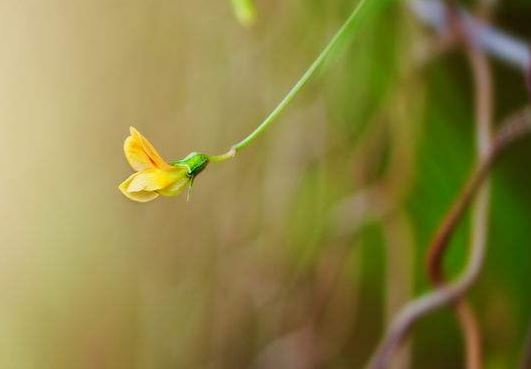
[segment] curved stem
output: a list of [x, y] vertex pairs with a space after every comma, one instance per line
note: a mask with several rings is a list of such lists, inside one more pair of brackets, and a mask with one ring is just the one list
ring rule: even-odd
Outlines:
[[454, 309], [455, 309], [459, 323], [463, 331], [466, 353], [466, 368], [471, 369], [479, 369], [483, 367], [481, 339], [481, 334], [478, 321], [475, 313], [468, 302], [464, 299], [457, 301]]
[[[231, 147], [227, 153], [220, 155], [212, 156], [211, 161], [222, 161], [234, 157], [236, 153], [247, 146], [266, 130], [276, 120], [307, 83], [312, 79], [334, 51], [343, 41], [347, 41], [347, 39], [357, 28], [360, 22], [357, 22], [361, 12], [367, 11], [369, 0], [360, 0], [350, 16], [336, 33], [327, 45], [301, 77], [276, 107], [262, 122], [254, 131], [242, 140]], [[375, 4], [383, 2], [380, 0], [372, 0]]]
[[[467, 50], [467, 55], [470, 61], [475, 81], [476, 97], [476, 133], [478, 161], [487, 158], [491, 149], [492, 133], [492, 112], [493, 108], [492, 89], [492, 80], [489, 63], [485, 54], [471, 44]], [[457, 306], [456, 310], [465, 334], [466, 346], [466, 368], [471, 369], [479, 369], [483, 368], [482, 347], [480, 328], [476, 318], [474, 312], [464, 298]], [[490, 200], [490, 182], [488, 177], [478, 195], [472, 210], [472, 230], [471, 247], [475, 248], [477, 244], [484, 244], [480, 247], [486, 248], [488, 233], [488, 228]]]
[[209, 160], [213, 162], [219, 162], [232, 158], [236, 155], [236, 150], [233, 148], [230, 149], [230, 150], [223, 154], [211, 156], [209, 156]]
[[[470, 260], [460, 278], [456, 281], [450, 284], [442, 286], [433, 291], [410, 302], [396, 316], [367, 366], [368, 369], [383, 369], [388, 367], [394, 353], [406, 337], [415, 322], [434, 311], [454, 302], [463, 296], [475, 282], [481, 270], [485, 254], [484, 243], [475, 243], [471, 252]], [[473, 199], [476, 193], [489, 173], [495, 161], [504, 150], [511, 145], [514, 141], [531, 133], [531, 108], [527, 107], [507, 119], [495, 136], [488, 154], [473, 172], [460, 195], [455, 201], [437, 232], [436, 241], [445, 243], [449, 240], [466, 209]]]
[[[470, 35], [461, 23], [461, 17], [449, 7], [450, 11], [448, 15], [458, 37], [462, 40], [471, 68], [474, 79], [475, 98], [475, 110], [477, 153], [479, 163], [480, 161], [487, 158], [491, 149], [492, 91], [491, 73], [486, 55], [472, 43]], [[464, 297], [453, 305], [464, 337], [466, 360], [466, 369], [479, 369], [483, 367], [480, 329], [473, 310]], [[472, 249], [486, 247], [489, 209], [489, 183], [486, 179], [473, 207], [473, 219], [471, 243]], [[429, 278], [436, 287], [446, 283], [442, 267], [444, 254], [448, 248], [449, 242], [433, 242], [430, 247], [427, 261]]]
[[[413, 325], [416, 321], [432, 312], [457, 300], [473, 285], [479, 274], [483, 263], [485, 251], [482, 244], [477, 244], [471, 252], [470, 261], [462, 275], [457, 281], [452, 284], [442, 286], [431, 292], [408, 303], [397, 315], [390, 326], [385, 337], [372, 357], [367, 367], [369, 369], [383, 369], [388, 367], [395, 352], [404, 340]], [[494, 157], [490, 156], [489, 160], [484, 161], [477, 170], [473, 172], [462, 193], [458, 198], [449, 212], [442, 225], [438, 234], [444, 234], [443, 242], [448, 242], [452, 233], [489, 171]]]

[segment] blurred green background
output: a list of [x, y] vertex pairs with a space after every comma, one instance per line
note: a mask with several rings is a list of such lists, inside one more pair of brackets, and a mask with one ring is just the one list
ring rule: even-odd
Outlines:
[[[0, 1], [0, 140], [3, 200], [0, 209], [0, 367], [8, 369], [114, 368], [258, 369], [359, 368], [368, 360], [392, 314], [409, 299], [429, 289], [423, 263], [429, 239], [465, 180], [474, 160], [473, 88], [469, 66], [459, 49], [419, 64], [434, 36], [419, 24], [400, 1], [368, 20], [349, 46], [295, 101], [277, 124], [236, 159], [211, 167], [197, 179], [190, 202], [183, 197], [138, 204], [125, 199], [116, 186], [131, 173], [121, 150], [131, 124], [148, 137], [166, 159], [179, 159], [192, 150], [219, 154], [248, 133], [272, 109], [356, 5], [351, 0], [256, 0], [257, 18], [253, 28], [240, 27], [234, 16], [230, 1], [62, 0]], [[487, 369], [516, 367], [531, 313], [531, 170], [531, 142], [528, 138], [510, 150], [494, 171], [487, 265], [470, 299], [481, 323]], [[451, 310], [446, 309], [423, 320], [393, 364], [395, 368], [463, 368], [462, 337]], [[521, 73], [493, 61], [497, 119], [525, 105], [527, 98]], [[531, 39], [531, 4], [526, 0], [505, 0], [496, 9], [494, 22], [524, 38]], [[464, 265], [469, 242], [468, 219], [459, 228], [446, 260], [446, 269], [454, 276]]]

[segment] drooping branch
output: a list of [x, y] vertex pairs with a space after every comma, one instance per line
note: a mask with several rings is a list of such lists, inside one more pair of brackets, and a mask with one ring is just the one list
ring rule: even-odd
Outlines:
[[[415, 322], [432, 312], [454, 302], [466, 293], [475, 282], [481, 270], [485, 254], [484, 243], [475, 243], [472, 249], [468, 264], [461, 276], [453, 283], [439, 287], [435, 290], [408, 303], [394, 319], [380, 344], [367, 365], [367, 369], [382, 369], [387, 368], [394, 353], [407, 335]], [[447, 243], [472, 200], [500, 154], [516, 140], [531, 133], [531, 107], [528, 106], [510, 117], [503, 123], [501, 128], [494, 137], [491, 147], [488, 153], [472, 172], [461, 193], [452, 206], [439, 229], [436, 239], [440, 242]]]

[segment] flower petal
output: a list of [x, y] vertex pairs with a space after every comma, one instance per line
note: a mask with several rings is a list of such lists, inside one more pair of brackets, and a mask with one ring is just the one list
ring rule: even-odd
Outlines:
[[139, 171], [150, 168], [154, 167], [152, 162], [144, 151], [141, 142], [136, 139], [132, 136], [126, 138], [124, 145], [124, 150], [126, 158], [129, 163], [134, 170]]
[[140, 191], [136, 192], [123, 192], [125, 196], [134, 201], [141, 202], [143, 202], [142, 203], [151, 201], [157, 198], [160, 195], [156, 192], [152, 191]]
[[162, 169], [167, 169], [171, 167], [161, 156], [149, 141], [143, 136], [133, 127], [130, 128], [131, 137], [140, 142], [145, 153], [148, 157], [155, 167]]
[[166, 169], [171, 167], [160, 155], [147, 139], [140, 134], [134, 127], [130, 127], [130, 136], [128, 136], [124, 142], [124, 153], [129, 163], [133, 169], [139, 171], [150, 168], [155, 168]]
[[178, 180], [167, 187], [159, 190], [157, 192], [161, 195], [170, 197], [179, 195], [186, 187], [190, 180], [191, 179], [186, 176], [181, 177], [183, 178], [178, 179]]
[[187, 179], [185, 170], [173, 168], [170, 170], [164, 170], [156, 168], [150, 168], [137, 173], [133, 177], [127, 188], [127, 192], [149, 191], [153, 191], [163, 189], [171, 185], [183, 177]]
[[120, 184], [119, 188], [122, 193], [127, 197], [132, 200], [139, 202], [147, 202], [153, 200], [159, 196], [157, 192], [151, 191], [144, 191], [132, 192], [126, 191], [132, 181], [139, 173], [135, 173], [127, 178], [125, 181]]

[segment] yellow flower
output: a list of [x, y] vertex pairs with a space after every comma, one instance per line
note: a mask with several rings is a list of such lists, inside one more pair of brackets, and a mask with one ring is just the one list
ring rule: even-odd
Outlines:
[[125, 155], [130, 165], [137, 172], [130, 176], [123, 182], [119, 186], [120, 191], [127, 197], [132, 200], [140, 202], [147, 202], [156, 198], [160, 195], [165, 196], [176, 196], [182, 192], [187, 186], [192, 184], [194, 177], [202, 171], [208, 163], [208, 158], [205, 154], [194, 153], [190, 154], [184, 160], [173, 161], [169, 163], [165, 161], [147, 139], [140, 134], [134, 127], [130, 127], [130, 136], [125, 139], [124, 146]]

